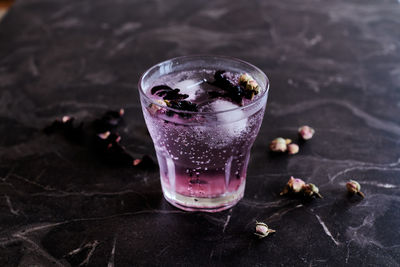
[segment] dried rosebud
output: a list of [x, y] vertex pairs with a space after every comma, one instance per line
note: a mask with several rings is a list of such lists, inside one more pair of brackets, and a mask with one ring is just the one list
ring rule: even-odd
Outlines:
[[62, 123], [66, 123], [72, 119], [70, 116], [63, 116], [62, 119]]
[[305, 183], [302, 179], [296, 178], [295, 178], [292, 176], [291, 176], [288, 182], [280, 194], [280, 195], [284, 195], [290, 192], [292, 192], [297, 193], [302, 191], [305, 185]]
[[313, 184], [311, 183], [305, 185], [303, 190], [305, 195], [310, 197], [315, 196], [320, 197], [318, 198], [323, 198], [321, 194], [319, 192], [319, 188]]
[[260, 88], [258, 84], [249, 74], [245, 73], [246, 74], [242, 74], [239, 78], [239, 83], [245, 90], [245, 97], [249, 99], [252, 99], [254, 96], [255, 95], [259, 93]]
[[288, 151], [289, 154], [294, 155], [292, 154], [297, 154], [299, 151], [299, 146], [296, 144], [292, 143], [293, 144], [289, 144], [287, 147]]
[[259, 87], [258, 83], [254, 80], [250, 80], [252, 81], [248, 81], [246, 85], [246, 89], [252, 91], [256, 94], [260, 93], [259, 92]]
[[287, 184], [291, 189], [293, 192], [297, 193], [301, 191], [305, 185], [305, 183], [302, 179], [296, 178], [295, 179], [292, 175], [291, 177]]
[[266, 224], [262, 222], [257, 222], [256, 220], [256, 229], [255, 236], [256, 234], [259, 238], [263, 238], [266, 237], [271, 233], [275, 233], [276, 231], [272, 229], [269, 229], [269, 228]]
[[283, 138], [279, 137], [272, 140], [272, 142], [270, 144], [270, 149], [275, 152], [285, 152], [287, 149], [287, 144], [285, 139]]
[[351, 180], [350, 181], [346, 183], [346, 185], [347, 189], [350, 194], [357, 194], [363, 198], [365, 197], [364, 193], [363, 193], [360, 191], [361, 187], [359, 183], [357, 181]]
[[298, 129], [299, 135], [303, 138], [301, 139], [307, 140], [311, 139], [313, 136], [315, 132], [316, 131], [312, 128], [308, 126], [302, 126]]
[[169, 105], [169, 101], [167, 100], [163, 100], [159, 99], [154, 101], [158, 103], [156, 104], [160, 104], [158, 105], [154, 104], [150, 104], [148, 108], [148, 111], [153, 115], [155, 115], [158, 111], [162, 109], [162, 107], [165, 107]]
[[106, 131], [106, 132], [98, 134], [98, 137], [104, 140], [108, 138], [110, 135], [110, 131]]
[[243, 74], [239, 77], [239, 83], [242, 84], [246, 84], [250, 81], [254, 79], [249, 75], [250, 74], [245, 73]]

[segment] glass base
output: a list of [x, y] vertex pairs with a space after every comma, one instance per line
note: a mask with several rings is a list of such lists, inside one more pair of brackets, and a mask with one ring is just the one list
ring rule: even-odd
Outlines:
[[182, 195], [178, 193], [169, 191], [162, 185], [163, 193], [165, 198], [169, 203], [178, 208], [186, 211], [190, 211], [213, 212], [211, 213], [222, 211], [230, 208], [237, 204], [243, 197], [244, 193], [245, 186], [245, 182], [243, 182], [238, 189], [234, 192], [227, 193], [219, 197], [210, 198], [206, 198], [192, 197]]

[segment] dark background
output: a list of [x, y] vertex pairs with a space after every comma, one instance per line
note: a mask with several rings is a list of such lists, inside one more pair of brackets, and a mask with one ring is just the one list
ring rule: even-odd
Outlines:
[[[120, 266], [154, 265], [171, 266], [400, 266], [400, 261], [400, 68], [400, 3], [396, 1], [320, 1], [316, 0], [270, 1], [210, 1], [50, 0], [18, 0], [0, 24], [0, 266], [59, 265]], [[68, 114], [86, 123], [109, 109], [126, 108], [125, 124], [120, 128], [123, 142], [134, 156], [149, 154], [154, 158], [153, 146], [142, 117], [136, 84], [142, 72], [157, 62], [173, 57], [190, 54], [216, 54], [232, 56], [251, 62], [266, 72], [271, 81], [270, 96], [263, 125], [252, 151], [244, 200], [233, 208], [217, 214], [189, 213], [173, 208], [163, 199], [157, 169], [143, 170], [111, 166], [103, 163], [85, 147], [68, 141], [59, 135], [46, 136], [41, 129], [57, 118]], [[275, 155], [268, 152], [268, 142], [279, 135], [297, 140], [296, 128], [304, 123], [316, 128], [315, 138], [300, 146], [300, 153], [294, 156]], [[318, 185], [324, 198], [311, 201], [278, 196], [291, 174]], [[358, 179], [366, 196], [364, 200], [347, 197], [345, 183], [350, 179]], [[263, 221], [278, 232], [260, 241], [253, 234], [256, 220]]]

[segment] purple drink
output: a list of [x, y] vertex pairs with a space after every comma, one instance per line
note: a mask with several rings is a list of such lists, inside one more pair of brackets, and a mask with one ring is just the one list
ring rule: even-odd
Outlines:
[[243, 196], [251, 147], [258, 133], [263, 118], [269, 87], [268, 80], [264, 73], [257, 68], [245, 62], [230, 58], [206, 56], [193, 56], [173, 59], [159, 64], [148, 70], [141, 78], [139, 86], [144, 117], [154, 143], [160, 169], [161, 184], [165, 198], [173, 205], [185, 210], [194, 210], [214, 212], [226, 209], [236, 204]]

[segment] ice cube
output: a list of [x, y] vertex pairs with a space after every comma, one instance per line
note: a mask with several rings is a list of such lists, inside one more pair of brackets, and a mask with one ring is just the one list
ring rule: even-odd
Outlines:
[[[241, 134], [245, 130], [247, 126], [247, 118], [244, 112], [239, 109], [234, 110], [226, 112], [218, 113], [216, 114], [218, 122], [221, 122], [221, 127], [223, 128], [227, 135], [232, 136], [237, 136]], [[234, 109], [239, 107], [238, 105], [226, 100], [218, 99], [210, 104], [213, 111], [217, 112], [222, 111]]]
[[180, 89], [180, 93], [189, 95], [190, 96], [184, 100], [192, 101], [196, 99], [196, 97], [201, 91], [202, 90], [200, 86], [204, 81], [205, 80], [194, 80], [188, 79], [190, 80], [184, 80], [177, 83], [172, 86], [174, 89], [176, 88]]

